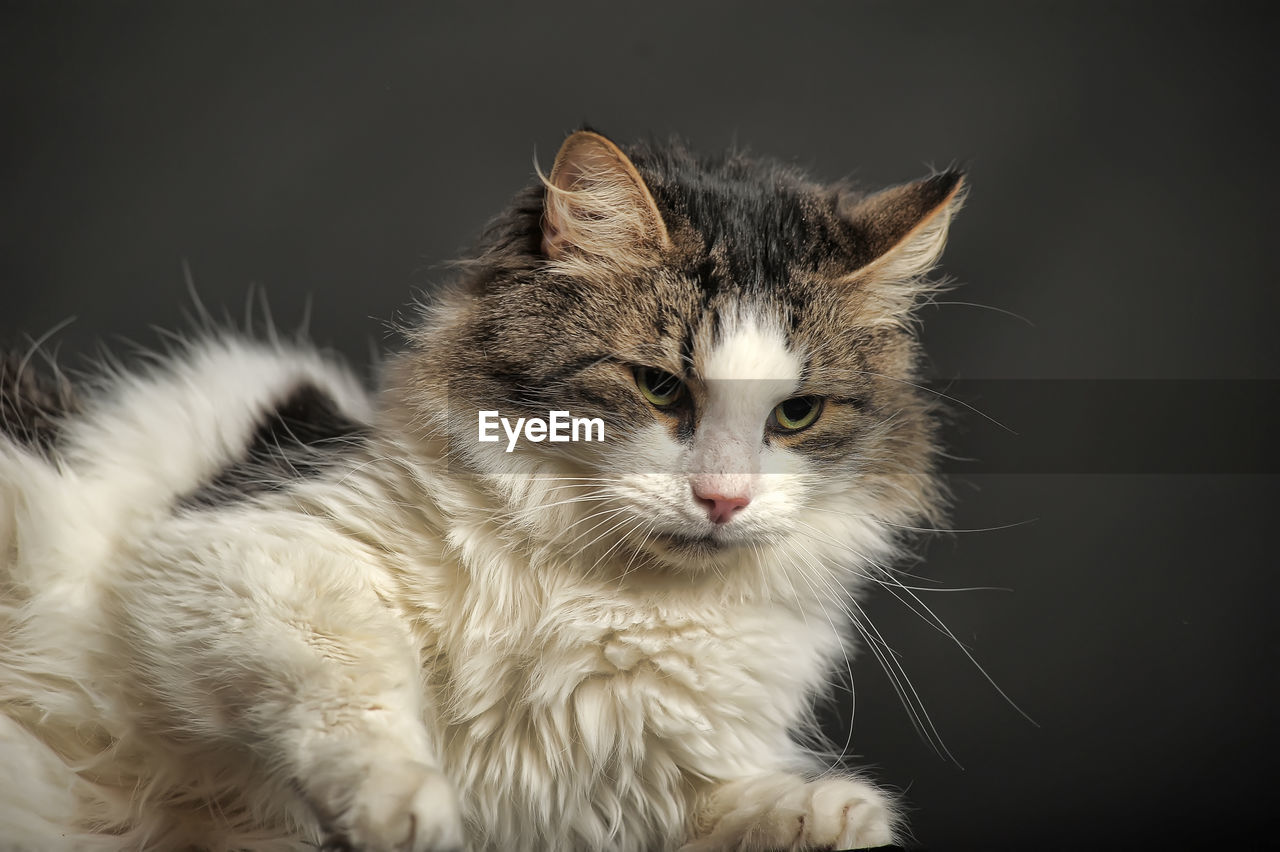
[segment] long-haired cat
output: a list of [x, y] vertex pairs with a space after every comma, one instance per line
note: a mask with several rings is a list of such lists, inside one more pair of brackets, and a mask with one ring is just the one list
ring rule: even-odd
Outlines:
[[[452, 282], [429, 302], [372, 396], [343, 368], [303, 345], [208, 334], [143, 370], [114, 370], [85, 388], [36, 372], [28, 357], [5, 361], [0, 384], [0, 848], [24, 850], [488, 850], [821, 850], [889, 843], [900, 829], [892, 798], [865, 779], [824, 766], [797, 742], [834, 664], [846, 652], [856, 591], [903, 547], [900, 532], [936, 518], [941, 503], [930, 398], [915, 385], [919, 355], [911, 314], [962, 197], [962, 177], [953, 171], [871, 195], [813, 182], [794, 168], [738, 154], [702, 160], [676, 144], [622, 147], [584, 130], [566, 140], [549, 175], [517, 196]], [[577, 440], [550, 440], [543, 422], [555, 411], [598, 424]], [[482, 442], [481, 411], [526, 427]]]

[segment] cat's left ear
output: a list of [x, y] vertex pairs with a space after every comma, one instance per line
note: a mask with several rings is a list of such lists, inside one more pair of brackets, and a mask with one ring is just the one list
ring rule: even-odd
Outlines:
[[579, 131], [567, 137], [557, 156], [549, 178], [544, 178], [545, 188], [542, 249], [545, 255], [553, 261], [576, 259], [640, 262], [655, 252], [671, 246], [667, 230], [653, 197], [634, 164], [615, 144], [595, 132]]
[[951, 170], [914, 182], [891, 188], [854, 202], [841, 204], [841, 214], [853, 227], [860, 251], [848, 278], [908, 286], [928, 273], [938, 261], [944, 247], [951, 220], [962, 205], [966, 188], [963, 173]]

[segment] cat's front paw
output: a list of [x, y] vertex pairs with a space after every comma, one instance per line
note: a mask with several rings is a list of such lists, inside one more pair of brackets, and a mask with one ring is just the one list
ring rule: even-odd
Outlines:
[[331, 836], [322, 848], [336, 852], [461, 852], [463, 845], [462, 823], [455, 792], [451, 784], [440, 771], [419, 763], [405, 763], [376, 769], [353, 790], [342, 813], [333, 820], [329, 832]]
[[876, 788], [864, 782], [845, 778], [829, 778], [807, 784], [808, 807], [805, 819], [802, 847], [845, 849], [886, 845], [893, 841], [893, 813], [888, 798]]
[[784, 850], [838, 850], [886, 845], [893, 841], [894, 814], [889, 799], [875, 787], [854, 778], [834, 777], [810, 781], [792, 775], [777, 774], [728, 783], [713, 795], [712, 810], [715, 815], [706, 835], [682, 848], [681, 852], [726, 852], [731, 849], [746, 852], [780, 852]]

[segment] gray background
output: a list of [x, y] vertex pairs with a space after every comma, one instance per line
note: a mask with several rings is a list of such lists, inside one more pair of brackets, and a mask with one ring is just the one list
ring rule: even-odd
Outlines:
[[[1239, 6], [1200, 4], [956, 3], [379, 5], [262, 2], [246, 4], [5, 3], [1, 6], [0, 337], [54, 333], [47, 344], [72, 366], [102, 342], [118, 352], [185, 324], [184, 260], [206, 305], [241, 317], [251, 285], [264, 289], [280, 325], [300, 323], [309, 299], [312, 336], [363, 363], [393, 343], [384, 326], [414, 290], [439, 282], [482, 225], [583, 120], [620, 139], [678, 133], [706, 151], [735, 144], [800, 163], [826, 179], [850, 175], [870, 186], [904, 181], [957, 161], [970, 169], [972, 195], [953, 232], [944, 270], [963, 285], [922, 314], [937, 377], [1003, 380], [1280, 379], [1276, 334], [1274, 30]], [[1115, 422], [1138, 420], [1163, 454], [1152, 472], [1131, 476], [1082, 461], [1052, 473], [1016, 467], [1019, 435], [986, 440], [1002, 473], [956, 473], [957, 528], [992, 529], [933, 541], [918, 572], [947, 586], [1013, 589], [921, 594], [1038, 727], [1007, 705], [954, 644], [883, 591], [868, 604], [962, 770], [919, 738], [871, 655], [854, 662], [858, 699], [853, 748], [882, 780], [906, 788], [918, 841], [933, 848], [1047, 848], [1085, 840], [1101, 847], [1269, 836], [1273, 831], [1275, 629], [1274, 467], [1186, 474], [1180, 448], [1229, 445], [1245, 460], [1266, 449], [1274, 385], [1256, 381], [1251, 416], [1215, 409], [1192, 385], [1158, 416], [1107, 408], [1007, 425], [1041, 446], [1105, 445]], [[841, 741], [849, 696], [839, 694], [830, 724]], [[1162, 444], [1162, 422], [1196, 427]]]

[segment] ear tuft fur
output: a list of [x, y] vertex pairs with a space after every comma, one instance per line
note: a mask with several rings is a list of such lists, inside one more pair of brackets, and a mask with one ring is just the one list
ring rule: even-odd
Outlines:
[[598, 260], [623, 261], [640, 261], [647, 255], [670, 245], [666, 227], [646, 184], [628, 157], [608, 139], [592, 131], [578, 131], [566, 139], [557, 156], [550, 177], [538, 173], [545, 186], [542, 248], [545, 255], [555, 262], [588, 257]]

